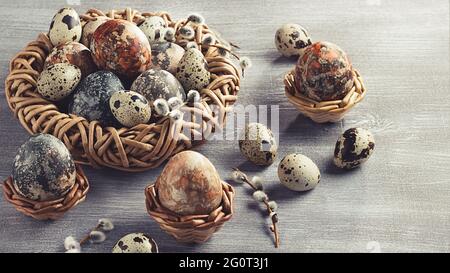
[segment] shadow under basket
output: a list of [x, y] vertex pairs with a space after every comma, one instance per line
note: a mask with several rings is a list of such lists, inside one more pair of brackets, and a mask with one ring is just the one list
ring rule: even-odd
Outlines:
[[165, 231], [179, 241], [185, 243], [202, 243], [206, 241], [216, 232], [222, 227], [224, 223], [231, 219], [233, 212], [233, 202], [235, 193], [232, 186], [222, 181], [222, 188], [223, 192], [221, 205], [208, 215], [193, 215], [183, 216], [173, 213], [162, 206], [157, 196], [157, 190], [155, 189], [155, 185], [149, 185], [145, 190], [147, 211], [152, 218], [160, 225], [161, 229]]
[[304, 115], [310, 118], [317, 123], [336, 122], [342, 120], [347, 112], [365, 97], [366, 91], [362, 78], [357, 70], [353, 70], [354, 78], [354, 85], [350, 91], [343, 99], [330, 101], [325, 101], [319, 102], [311, 99], [299, 94], [295, 83], [294, 70], [293, 70], [286, 74], [284, 81], [285, 85], [285, 94], [291, 103]]
[[10, 203], [14, 205], [17, 210], [27, 215], [39, 220], [56, 220], [63, 216], [65, 212], [66, 212], [77, 205], [84, 200], [89, 189], [89, 183], [81, 167], [77, 165], [76, 168], [76, 180], [74, 185], [71, 189], [65, 196], [55, 200], [45, 201], [38, 201], [30, 200], [20, 195], [13, 185], [13, 181], [11, 175], [3, 184], [3, 191], [5, 199]]

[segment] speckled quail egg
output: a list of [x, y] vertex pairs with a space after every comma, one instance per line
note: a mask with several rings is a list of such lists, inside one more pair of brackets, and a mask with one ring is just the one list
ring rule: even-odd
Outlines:
[[109, 101], [112, 94], [116, 92], [124, 89], [124, 88], [119, 78], [111, 72], [107, 71], [98, 71], [91, 74], [82, 80], [74, 92], [72, 100], [69, 104], [69, 113], [86, 118], [89, 121], [98, 121], [105, 126], [114, 124], [115, 120], [111, 112], [109, 105]]
[[307, 191], [315, 188], [320, 181], [320, 173], [319, 169], [315, 163], [309, 158], [301, 154], [294, 153], [286, 156], [282, 159], [278, 167], [278, 176], [281, 184], [285, 186], [289, 189], [295, 191]]
[[150, 43], [151, 44], [164, 41], [164, 37], [165, 31], [167, 24], [163, 18], [159, 16], [152, 16], [146, 18], [143, 23], [138, 26], [147, 37]]
[[266, 166], [271, 165], [276, 157], [278, 148], [275, 138], [271, 130], [264, 125], [259, 123], [249, 123], [245, 128], [244, 133], [241, 137], [239, 141], [239, 147], [242, 154], [250, 161], [257, 165]]
[[173, 97], [177, 97], [184, 101], [186, 96], [184, 89], [180, 83], [172, 74], [167, 71], [158, 69], [149, 69], [140, 75], [133, 83], [130, 89], [136, 92], [142, 94], [152, 104], [156, 99], [161, 98], [168, 100]]
[[180, 46], [174, 43], [166, 42], [156, 43], [152, 44], [152, 61], [153, 67], [165, 70], [173, 74], [175, 74], [179, 63], [185, 52], [185, 50]]
[[109, 20], [111, 20], [111, 18], [104, 16], [98, 16], [93, 19], [85, 24], [82, 30], [82, 34], [81, 43], [85, 45], [86, 47], [90, 48], [91, 41], [93, 34], [98, 27], [105, 22]]
[[297, 24], [285, 24], [278, 29], [275, 35], [275, 44], [277, 49], [282, 55], [287, 57], [300, 55], [303, 51], [305, 47], [309, 46], [312, 43], [307, 31], [301, 26]]
[[140, 94], [136, 92], [125, 90], [116, 92], [111, 96], [110, 101], [110, 106], [112, 113], [117, 120], [123, 125], [127, 127], [132, 127], [143, 123], [147, 123], [151, 116], [151, 109], [146, 98]]
[[352, 128], [347, 130], [341, 135], [337, 141], [335, 148], [334, 155], [334, 162], [337, 167], [345, 169], [350, 169], [354, 168], [367, 161], [372, 154], [373, 153], [375, 144], [373, 135], [368, 130], [360, 128]]
[[37, 91], [45, 98], [52, 101], [58, 101], [70, 95], [75, 89], [79, 83], [81, 79], [81, 70], [77, 67], [71, 64], [65, 63], [58, 63], [49, 66], [40, 73], [37, 83]]
[[15, 189], [24, 197], [31, 200], [42, 201], [54, 200], [64, 196], [75, 184], [76, 176], [76, 171], [75, 164], [70, 153], [64, 144], [60, 140], [53, 136], [48, 134], [37, 134], [29, 138], [19, 149], [14, 159], [12, 176]]
[[67, 7], [58, 11], [53, 18], [50, 27], [49, 32], [49, 36], [50, 40], [54, 46], [57, 46], [69, 42], [79, 42], [82, 34], [82, 29], [79, 16], [75, 10], [69, 7]]
[[112, 250], [112, 253], [158, 253], [158, 247], [156, 243], [149, 235], [142, 233], [130, 233], [121, 238], [115, 245]]
[[183, 86], [185, 90], [201, 90], [207, 87], [210, 82], [210, 73], [208, 69], [208, 65], [202, 53], [198, 49], [194, 48], [188, 48], [185, 53], [181, 59], [178, 65], [176, 76]]

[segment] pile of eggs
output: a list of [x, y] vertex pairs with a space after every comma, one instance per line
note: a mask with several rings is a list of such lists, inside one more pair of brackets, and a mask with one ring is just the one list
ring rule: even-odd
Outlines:
[[[199, 91], [208, 86], [211, 80], [207, 62], [202, 53], [196, 46], [182, 47], [175, 43], [175, 32], [164, 18], [159, 16], [146, 17], [140, 25], [123, 20], [99, 16], [83, 25], [77, 12], [71, 8], [63, 8], [53, 17], [48, 36], [54, 47], [45, 60], [44, 68], [37, 81], [37, 92], [44, 98], [55, 103], [62, 102], [68, 106], [68, 113], [83, 117], [89, 121], [97, 121], [103, 126], [130, 127], [147, 123], [154, 117], [158, 118], [169, 113], [184, 104], [200, 98]], [[193, 26], [199, 22], [189, 20], [182, 29], [187, 29], [185, 35], [191, 36], [195, 34]]]

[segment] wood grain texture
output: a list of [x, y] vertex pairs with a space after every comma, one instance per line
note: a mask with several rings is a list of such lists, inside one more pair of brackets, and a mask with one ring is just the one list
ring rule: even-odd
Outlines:
[[[149, 11], [167, 10], [177, 19], [195, 11], [204, 15], [209, 25], [221, 31], [225, 37], [241, 46], [240, 54], [248, 56], [253, 60], [253, 67], [245, 73], [239, 100], [243, 104], [280, 105], [280, 147], [278, 159], [273, 166], [263, 169], [250, 166], [240, 155], [236, 141], [212, 141], [197, 149], [212, 160], [223, 178], [227, 178], [231, 167], [239, 166], [250, 174], [258, 174], [266, 181], [268, 194], [280, 204], [281, 249], [275, 250], [263, 210], [252, 200], [246, 188], [237, 185], [236, 214], [208, 243], [201, 245], [181, 245], [160, 230], [145, 212], [143, 187], [155, 180], [161, 169], [135, 174], [122, 173], [117, 171], [85, 169], [92, 186], [87, 200], [60, 220], [52, 222], [38, 222], [19, 213], [0, 196], [0, 252], [63, 252], [63, 239], [69, 235], [82, 236], [102, 217], [113, 218], [117, 227], [103, 244], [86, 247], [86, 252], [109, 252], [117, 239], [129, 232], [145, 232], [151, 234], [158, 243], [162, 252], [341, 252], [367, 252], [368, 242], [377, 241], [383, 252], [450, 251], [450, 181], [447, 170], [450, 165], [449, 48], [449, 4], [447, 0], [388, 1], [384, 0], [339, 1], [216, 1], [214, 5], [207, 1], [81, 1], [81, 5], [75, 7], [80, 13], [93, 6], [104, 10], [126, 6]], [[273, 37], [277, 27], [286, 22], [298, 22], [308, 29], [314, 40], [326, 40], [339, 44], [350, 56], [355, 66], [364, 77], [368, 90], [367, 98], [340, 123], [318, 125], [299, 115], [284, 96], [283, 76], [294, 64], [296, 60], [280, 58], [273, 44]], [[10, 174], [13, 157], [19, 146], [28, 136], [7, 107], [4, 95], [4, 83], [10, 59], [41, 31], [46, 31], [55, 11], [66, 5], [66, 1], [52, 0], [34, 1], [30, 0], [12, 1], [0, 0], [0, 25], [2, 36], [0, 47], [1, 88], [0, 101], [0, 179], [4, 179]], [[376, 136], [375, 154], [365, 166], [350, 172], [337, 171], [331, 164], [333, 148], [338, 135], [353, 125], [369, 128]], [[279, 184], [276, 173], [278, 162], [286, 153], [300, 152], [314, 160], [322, 171], [322, 182], [313, 192], [302, 194], [288, 191]]]

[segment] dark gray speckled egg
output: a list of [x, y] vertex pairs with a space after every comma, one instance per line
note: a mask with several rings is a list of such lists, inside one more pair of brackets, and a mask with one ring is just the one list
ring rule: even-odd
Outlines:
[[334, 156], [334, 162], [337, 167], [344, 169], [350, 169], [354, 168], [367, 161], [372, 154], [374, 149], [375, 143], [373, 135], [368, 130], [360, 128], [350, 128], [343, 133], [338, 139], [335, 147]]
[[142, 233], [130, 233], [121, 238], [112, 249], [112, 253], [158, 253], [158, 247], [155, 241], [151, 237], [146, 234]]
[[180, 46], [174, 43], [166, 42], [161, 43], [155, 43], [151, 45], [152, 51], [152, 60], [153, 68], [157, 68], [165, 70], [173, 74], [175, 74], [179, 63], [185, 52], [185, 50]]
[[29, 138], [19, 149], [14, 160], [12, 176], [15, 189], [24, 197], [31, 200], [42, 201], [54, 200], [64, 196], [75, 184], [76, 176], [76, 170], [74, 161], [70, 153], [64, 144], [60, 140], [53, 136], [48, 134], [38, 134]]

